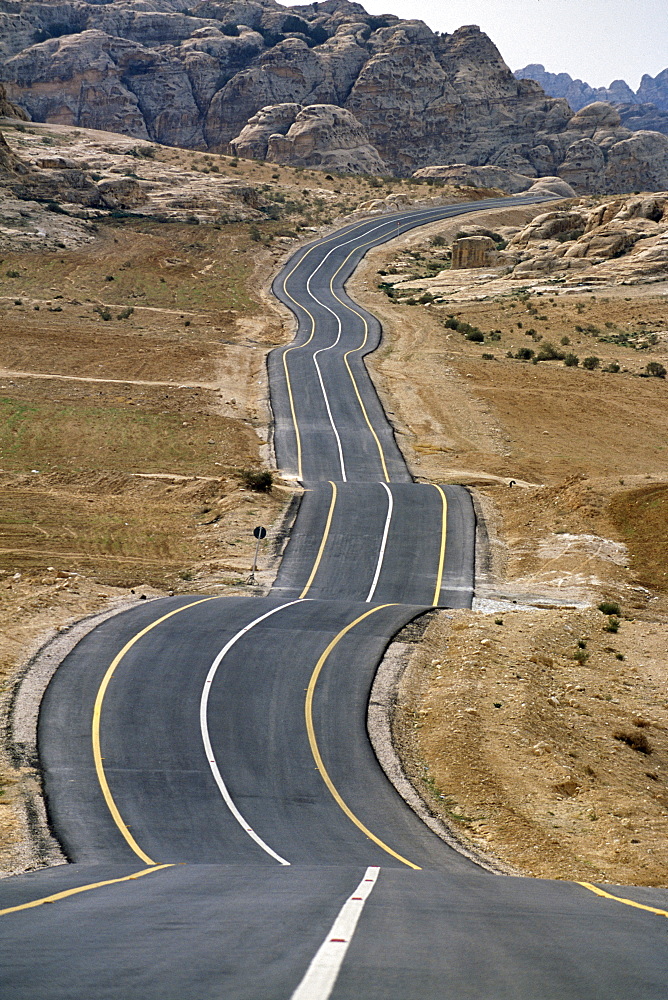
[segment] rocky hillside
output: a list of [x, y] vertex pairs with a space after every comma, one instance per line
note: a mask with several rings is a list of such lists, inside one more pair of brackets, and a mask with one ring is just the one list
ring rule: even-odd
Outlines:
[[[37, 121], [120, 132], [129, 137], [210, 152], [237, 151], [240, 155], [340, 171], [408, 176], [426, 166], [459, 163], [494, 166], [533, 177], [569, 174], [578, 171], [580, 191], [655, 189], [668, 187], [668, 139], [648, 130], [629, 147], [622, 144], [635, 134], [613, 119], [580, 121], [564, 98], [548, 97], [535, 81], [515, 79], [490, 39], [475, 26], [464, 26], [450, 35], [434, 33], [421, 21], [369, 15], [360, 4], [336, 0], [289, 8], [271, 0], [204, 0], [191, 8], [182, 0], [112, 0], [106, 3], [65, 0], [50, 2], [0, 0], [0, 77], [5, 79], [8, 96]], [[625, 161], [619, 169], [608, 171], [609, 158]]]
[[577, 111], [591, 103], [602, 101], [613, 104], [619, 111], [623, 125], [633, 130], [649, 129], [668, 133], [668, 67], [654, 78], [647, 74], [643, 75], [640, 86], [635, 93], [624, 80], [615, 80], [606, 88], [594, 88], [580, 79], [574, 79], [567, 73], [549, 73], [542, 64], [531, 64], [514, 72], [516, 79], [530, 79], [538, 82], [545, 92], [554, 97], [566, 99], [572, 108]]
[[[433, 177], [452, 183], [476, 185], [481, 182], [476, 176], [480, 171], [486, 175], [485, 183], [513, 193], [531, 188], [537, 176], [544, 180], [554, 174], [578, 194], [595, 194], [661, 190], [668, 187], [668, 137], [660, 133], [646, 130], [634, 132], [622, 126], [618, 111], [609, 104], [597, 102], [585, 107], [574, 115], [561, 132], [542, 137], [542, 142], [532, 148], [518, 147], [508, 170], [500, 159], [489, 165], [473, 168], [465, 164], [454, 164], [424, 168], [415, 172], [417, 178]], [[567, 197], [566, 191], [556, 191]]]

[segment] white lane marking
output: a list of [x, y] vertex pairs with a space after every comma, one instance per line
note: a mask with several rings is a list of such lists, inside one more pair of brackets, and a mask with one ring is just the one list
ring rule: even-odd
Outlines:
[[258, 624], [282, 610], [303, 601], [299, 598], [275, 608], [253, 620], [230, 639], [217, 655], [207, 675], [201, 697], [200, 704], [200, 725], [202, 738], [207, 759], [215, 781], [226, 804], [234, 817], [247, 834], [267, 853], [282, 865], [290, 865], [290, 862], [274, 852], [250, 826], [238, 809], [232, 799], [217, 764], [211, 742], [208, 728], [207, 713], [209, 696], [214, 678], [220, 664], [228, 652], [241, 638]]
[[[359, 236], [348, 241], [337, 245], [329, 251], [308, 277], [306, 284], [306, 289], [311, 298], [334, 317], [337, 323], [338, 331], [334, 342], [327, 347], [318, 349], [313, 355], [313, 361], [316, 369], [330, 424], [336, 439], [342, 478], [342, 482], [347, 482], [347, 478], [341, 438], [332, 413], [329, 400], [321, 370], [317, 359], [319, 354], [329, 351], [336, 347], [340, 341], [342, 333], [342, 325], [340, 316], [314, 294], [311, 288], [311, 280], [334, 252], [352, 243], [356, 242]], [[387, 224], [387, 222], [368, 231], [373, 233]]]
[[355, 891], [344, 904], [329, 932], [310, 964], [300, 984], [292, 995], [291, 1000], [328, 1000], [331, 994], [350, 943], [367, 899], [375, 885], [380, 871], [380, 867], [369, 867]]
[[372, 584], [366, 599], [367, 603], [371, 601], [375, 593], [384, 559], [388, 536], [393, 510], [393, 497], [391, 491], [386, 483], [380, 483], [387, 493], [388, 497], [388, 507], [380, 549], [374, 577]]

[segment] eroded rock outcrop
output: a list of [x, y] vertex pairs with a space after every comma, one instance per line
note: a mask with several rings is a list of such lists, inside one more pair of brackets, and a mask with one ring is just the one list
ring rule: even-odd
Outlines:
[[495, 188], [511, 194], [525, 191], [532, 186], [535, 178], [494, 165], [474, 166], [458, 163], [454, 164], [425, 167], [414, 172], [413, 176], [419, 179], [436, 179], [446, 183], [479, 188]]
[[496, 244], [490, 237], [482, 236], [467, 236], [455, 240], [452, 245], [451, 270], [488, 267], [496, 265], [497, 255]]
[[559, 210], [540, 214], [511, 238], [506, 249], [498, 253], [498, 263], [509, 268], [509, 273], [516, 277], [560, 276], [569, 275], [584, 281], [616, 281], [630, 283], [641, 281], [663, 280], [668, 272], [668, 193], [662, 193], [617, 199], [594, 206], [582, 205], [569, 210]]
[[381, 174], [387, 172], [387, 168], [370, 142], [364, 128], [350, 112], [333, 105], [312, 105], [305, 108], [295, 104], [283, 104], [262, 109], [254, 116], [238, 137], [230, 142], [230, 152], [245, 157], [258, 157], [276, 163], [317, 168], [347, 173], [368, 174]]

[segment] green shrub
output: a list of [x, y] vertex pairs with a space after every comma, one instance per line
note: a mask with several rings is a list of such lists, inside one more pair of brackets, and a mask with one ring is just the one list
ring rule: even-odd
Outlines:
[[610, 616], [607, 623], [604, 627], [604, 632], [614, 633], [616, 634], [619, 630], [621, 622], [617, 617]]
[[567, 353], [564, 358], [564, 365], [568, 367], [573, 367], [578, 366], [579, 362], [578, 356], [573, 353]]
[[651, 361], [646, 366], [645, 370], [648, 376], [665, 379], [667, 372], [666, 368], [660, 363], [655, 361]]
[[521, 360], [531, 360], [534, 356], [535, 352], [531, 349], [526, 347], [522, 347], [518, 349], [514, 357]]
[[590, 356], [585, 358], [582, 363], [583, 368], [590, 370], [594, 370], [598, 368], [600, 364], [600, 359], [595, 356]]
[[612, 601], [603, 601], [598, 604], [598, 610], [607, 615], [615, 615], [617, 616], [621, 614], [621, 609], [619, 603]]
[[96, 306], [93, 311], [99, 315], [103, 321], [110, 321], [112, 318], [112, 314], [108, 307], [101, 306]]
[[617, 373], [620, 371], [620, 367], [619, 363], [615, 362], [611, 362], [601, 370], [608, 373]]
[[483, 343], [485, 338], [483, 332], [477, 329], [471, 329], [465, 333], [465, 340], [478, 343]]
[[128, 306], [121, 310], [117, 315], [117, 320], [123, 320], [127, 319], [132, 315], [134, 311], [134, 307]]
[[240, 476], [244, 484], [247, 488], [256, 492], [270, 492], [273, 484], [273, 477], [271, 472], [267, 470], [261, 470], [250, 468], [245, 468], [240, 470]]
[[564, 360], [564, 353], [560, 351], [549, 341], [545, 341], [541, 346], [536, 358], [537, 361]]

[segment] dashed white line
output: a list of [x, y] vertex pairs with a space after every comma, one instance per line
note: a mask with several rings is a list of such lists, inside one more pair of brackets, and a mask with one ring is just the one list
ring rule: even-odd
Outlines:
[[301, 982], [292, 995], [291, 1000], [328, 1000], [332, 992], [342, 964], [366, 902], [376, 883], [381, 868], [375, 866], [367, 868], [365, 875], [354, 892], [344, 904], [329, 932], [311, 962]]
[[200, 701], [200, 725], [202, 738], [207, 759], [215, 781], [228, 808], [243, 830], [267, 853], [282, 865], [291, 865], [288, 861], [275, 852], [251, 827], [240, 812], [232, 799], [223, 779], [216, 760], [211, 742], [208, 728], [207, 713], [209, 696], [215, 675], [222, 661], [231, 648], [248, 632], [263, 621], [286, 608], [298, 603], [302, 603], [301, 598], [279, 606], [256, 618], [233, 636], [220, 651], [213, 662], [206, 678]]
[[388, 507], [380, 549], [374, 577], [368, 594], [365, 600], [368, 604], [373, 598], [378, 582], [384, 559], [388, 536], [393, 510], [393, 498], [390, 488], [384, 483], [379, 483], [385, 490], [388, 496]]

